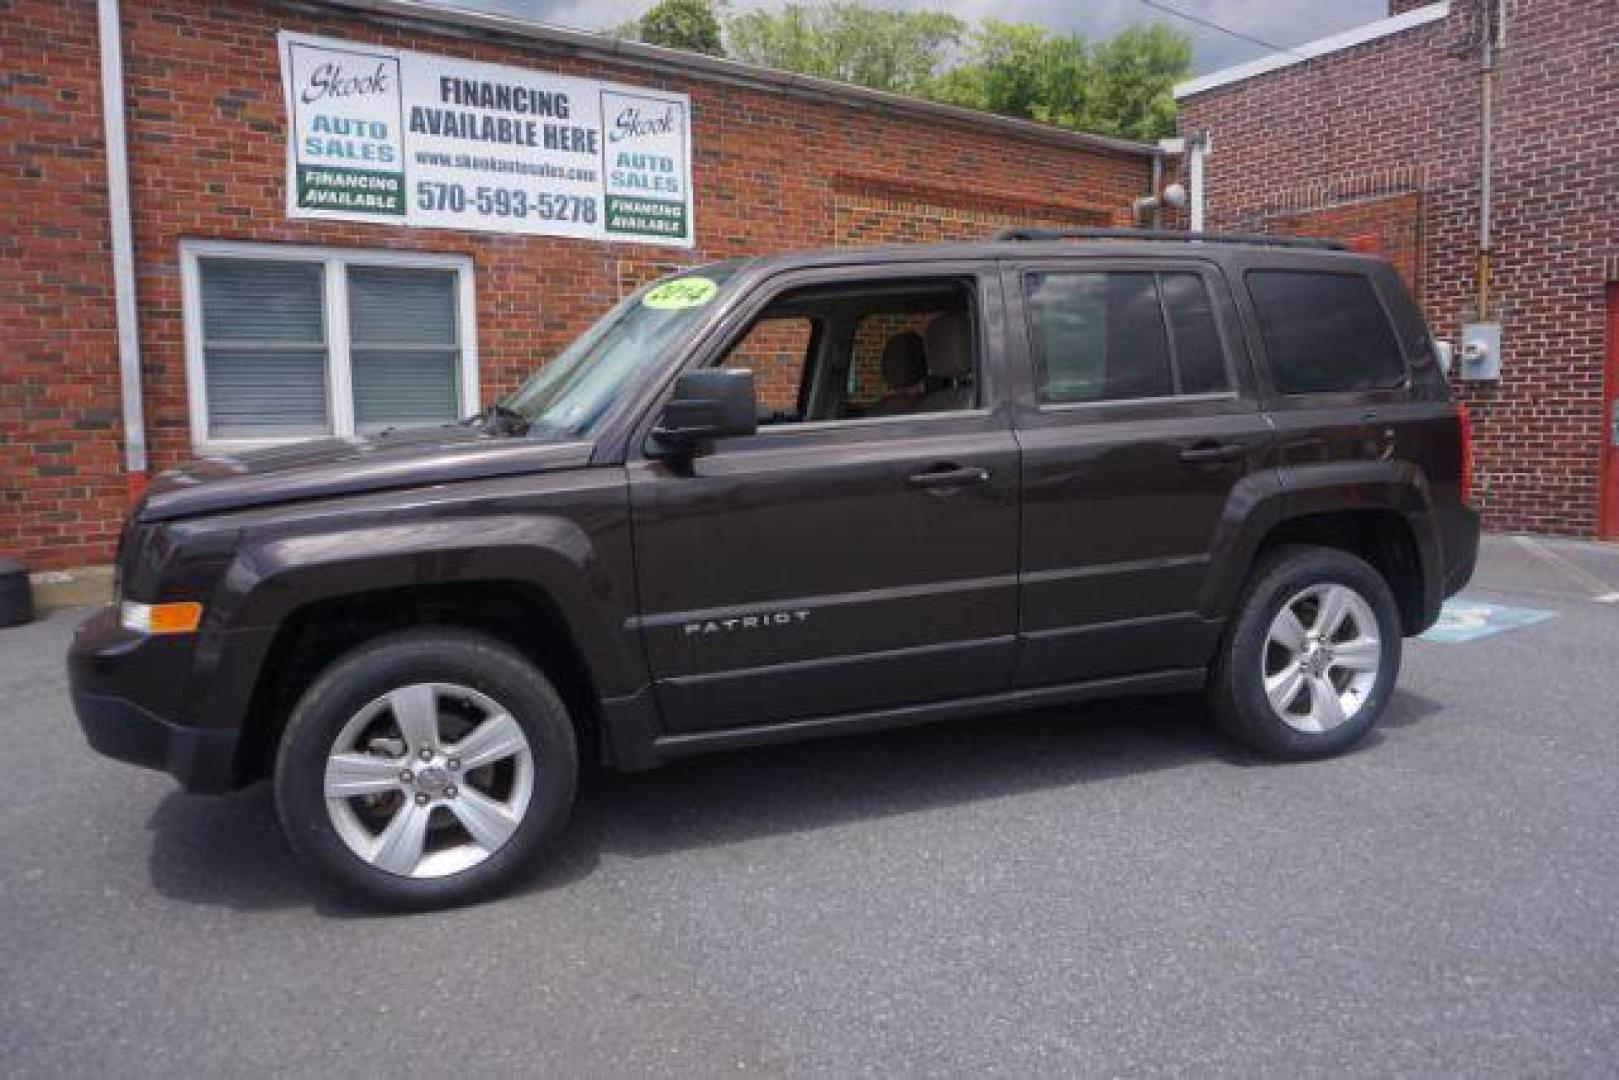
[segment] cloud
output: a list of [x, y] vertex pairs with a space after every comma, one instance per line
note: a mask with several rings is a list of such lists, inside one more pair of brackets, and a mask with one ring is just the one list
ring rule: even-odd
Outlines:
[[[1190, 35], [1194, 45], [1194, 68], [1199, 74], [1267, 54], [1267, 49], [1156, 11], [1135, 0], [885, 0], [886, 6], [948, 10], [971, 22], [985, 18], [1034, 23], [1095, 38], [1109, 37], [1129, 25], [1146, 22], [1164, 23]], [[1386, 0], [1165, 0], [1171, 5], [1200, 18], [1283, 47], [1290, 47], [1381, 18], [1386, 12]], [[638, 16], [656, 0], [457, 0], [448, 5], [500, 12], [571, 27], [600, 30]], [[780, 8], [785, 0], [733, 0], [733, 8]]]

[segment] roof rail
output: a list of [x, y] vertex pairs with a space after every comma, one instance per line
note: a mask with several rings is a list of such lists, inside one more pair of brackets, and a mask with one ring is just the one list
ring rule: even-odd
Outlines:
[[991, 241], [1043, 241], [1073, 239], [1097, 240], [1102, 239], [1126, 240], [1196, 242], [1255, 245], [1339, 251], [1346, 250], [1344, 245], [1336, 241], [1324, 239], [1260, 234], [1195, 232], [1155, 229], [1107, 228], [1066, 228], [1010, 227], [991, 235]]

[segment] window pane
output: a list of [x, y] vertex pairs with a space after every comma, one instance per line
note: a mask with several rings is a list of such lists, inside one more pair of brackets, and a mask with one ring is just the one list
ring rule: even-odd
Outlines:
[[208, 435], [213, 438], [271, 438], [323, 435], [330, 431], [327, 405], [326, 352], [322, 349], [206, 348], [205, 353], [206, 386], [209, 411]]
[[203, 334], [206, 344], [226, 342], [285, 342], [314, 346], [323, 343], [323, 266], [319, 263], [224, 259], [204, 259], [199, 262], [203, 311]]
[[1169, 355], [1154, 274], [1122, 272], [1118, 273], [1042, 273], [1027, 276], [1026, 295], [1044, 402], [1079, 402], [1165, 396], [1174, 394]]
[[199, 263], [206, 393], [209, 411], [208, 436], [214, 438], [272, 438], [322, 435], [331, 431], [327, 395], [327, 351], [324, 344], [323, 266], [318, 263], [203, 258]]
[[934, 286], [913, 293], [895, 292], [863, 301], [846, 360], [839, 417], [878, 418], [972, 409], [978, 404], [977, 349], [971, 291], [965, 284], [955, 283], [947, 291]]
[[353, 391], [356, 426], [363, 431], [398, 425], [443, 423], [461, 414], [458, 387], [456, 276], [452, 270], [354, 266], [347, 269]]
[[1405, 366], [1392, 331], [1369, 282], [1360, 275], [1313, 272], [1253, 271], [1246, 278], [1265, 339], [1271, 369], [1279, 391], [1289, 394], [1395, 386], [1405, 378]]
[[457, 380], [457, 354], [452, 350], [428, 351], [423, 350], [395, 351], [355, 347], [351, 353], [356, 425], [363, 431], [398, 425], [441, 423], [455, 419], [460, 413]]
[[[876, 407], [885, 413], [909, 410], [903, 407], [919, 405], [928, 388], [925, 339], [926, 326], [938, 315], [938, 311], [879, 313], [862, 317], [856, 325], [852, 343], [845, 402], [853, 415], [865, 415]], [[907, 346], [894, 346], [894, 338], [916, 336]], [[914, 356], [907, 362], [898, 354], [909, 351]]]
[[1198, 275], [1190, 273], [1167, 273], [1160, 276], [1160, 285], [1173, 336], [1175, 358], [1181, 382], [1180, 393], [1191, 394], [1220, 392], [1228, 388], [1227, 372], [1213, 311], [1205, 284]]
[[758, 401], [760, 423], [794, 422], [801, 419], [800, 401], [809, 349], [815, 327], [809, 318], [795, 317], [767, 317], [756, 323], [725, 357], [720, 366], [753, 371]]
[[456, 345], [456, 276], [454, 271], [356, 266], [348, 269], [351, 339], [355, 346], [387, 343], [452, 346]]

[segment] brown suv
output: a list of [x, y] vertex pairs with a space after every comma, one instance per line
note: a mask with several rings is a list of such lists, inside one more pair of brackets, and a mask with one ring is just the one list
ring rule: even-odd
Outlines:
[[1478, 523], [1467, 505], [1468, 433], [1419, 312], [1387, 263], [1302, 240], [1019, 232], [980, 244], [836, 250], [716, 263], [631, 294], [504, 402], [459, 425], [313, 443], [201, 461], [158, 479], [123, 531], [116, 603], [84, 624], [69, 657], [76, 711], [93, 746], [109, 755], [171, 771], [188, 790], [220, 791], [269, 777], [292, 846], [355, 893], [396, 906], [436, 906], [490, 894], [564, 826], [582, 755], [635, 770], [700, 752], [1117, 695], [1206, 690], [1214, 715], [1233, 736], [1269, 754], [1300, 759], [1344, 750], [1374, 725], [1395, 684], [1403, 637], [1421, 632], [1473, 570]]

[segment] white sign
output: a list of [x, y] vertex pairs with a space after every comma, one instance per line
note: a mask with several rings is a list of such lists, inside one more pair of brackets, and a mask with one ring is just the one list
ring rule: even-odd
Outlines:
[[685, 95], [283, 32], [279, 36], [288, 129], [287, 216], [688, 246], [694, 242], [691, 188], [690, 101]]

